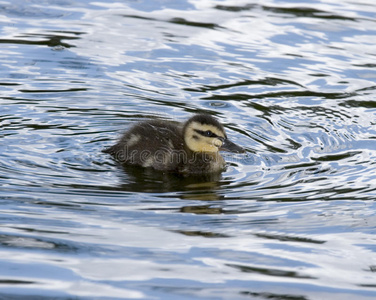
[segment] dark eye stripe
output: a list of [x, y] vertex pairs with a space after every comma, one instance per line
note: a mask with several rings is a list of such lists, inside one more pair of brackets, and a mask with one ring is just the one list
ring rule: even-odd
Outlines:
[[204, 131], [202, 130], [194, 129], [195, 131], [196, 132], [203, 136], [208, 137], [216, 138], [220, 138], [220, 137], [211, 131], [210, 130]]

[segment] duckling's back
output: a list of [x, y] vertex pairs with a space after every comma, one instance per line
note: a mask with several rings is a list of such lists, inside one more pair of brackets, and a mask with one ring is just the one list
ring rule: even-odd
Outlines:
[[177, 169], [186, 155], [184, 145], [184, 140], [180, 123], [157, 120], [152, 120], [143, 122], [137, 124], [124, 134], [118, 143], [111, 147], [103, 151], [112, 155], [115, 159], [124, 164], [139, 165], [145, 167], [152, 167], [158, 170], [172, 171]]

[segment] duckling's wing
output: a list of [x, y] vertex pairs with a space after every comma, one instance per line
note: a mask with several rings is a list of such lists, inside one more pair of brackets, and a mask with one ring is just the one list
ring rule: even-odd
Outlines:
[[165, 149], [167, 148], [171, 150], [175, 150], [182, 149], [183, 145], [183, 140], [182, 136], [181, 129], [173, 123], [160, 123], [153, 123], [149, 124], [151, 127], [152, 136], [148, 137], [155, 142], [158, 149]]
[[117, 160], [122, 163], [137, 165], [140, 165], [144, 167], [152, 167], [161, 170], [169, 170], [174, 169], [177, 163], [175, 158], [173, 158], [172, 153], [178, 152], [184, 150], [184, 144], [181, 131], [179, 124], [170, 122], [153, 120], [139, 123], [134, 126], [128, 131], [123, 136], [118, 143], [111, 147], [104, 150], [105, 153], [109, 153]]

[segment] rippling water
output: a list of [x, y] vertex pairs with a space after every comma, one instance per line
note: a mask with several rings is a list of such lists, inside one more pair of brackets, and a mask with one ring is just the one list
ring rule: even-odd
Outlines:
[[[294, 299], [374, 299], [376, 295], [376, 174], [375, 170], [376, 148], [376, 7], [373, 0], [271, 1], [103, 1], [72, 0], [20, 1], [0, 1], [0, 104], [1, 139], [0, 150], [0, 299], [7, 299]], [[221, 177], [205, 182], [192, 178], [185, 179], [136, 168], [121, 168], [100, 150], [114, 143], [123, 131], [136, 121], [149, 118], [184, 120], [196, 112], [209, 112], [223, 122], [231, 139], [248, 150], [246, 154], [225, 155], [229, 165]]]

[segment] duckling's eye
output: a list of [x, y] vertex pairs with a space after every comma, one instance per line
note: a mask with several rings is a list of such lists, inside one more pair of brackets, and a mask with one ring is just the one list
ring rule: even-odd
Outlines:
[[217, 135], [213, 133], [213, 132], [209, 130], [203, 131], [204, 130], [199, 130], [195, 129], [196, 132], [203, 136], [208, 137], [217, 137]]
[[217, 135], [210, 130], [203, 131], [201, 130], [195, 129], [195, 131], [201, 135], [206, 137], [210, 137], [215, 138], [219, 136]]
[[205, 131], [204, 130], [204, 135], [208, 137], [215, 137], [216, 135], [212, 132], [209, 130]]

